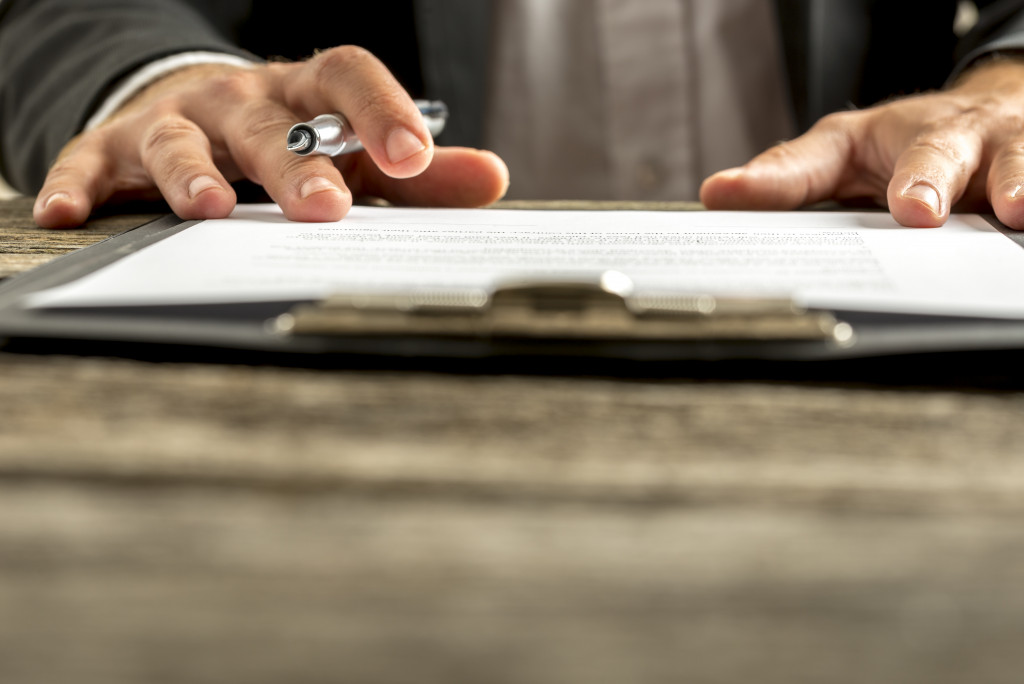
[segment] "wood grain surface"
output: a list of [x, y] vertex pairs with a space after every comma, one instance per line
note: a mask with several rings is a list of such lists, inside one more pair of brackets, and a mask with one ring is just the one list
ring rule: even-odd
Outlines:
[[[0, 354], [0, 683], [268, 682], [727, 683], [877, 682], [946, 684], [1019, 682], [1024, 667], [1024, 392], [787, 382], [719, 382], [657, 377], [603, 378], [144, 362], [112, 358]], [[126, 218], [101, 218], [83, 232], [39, 234], [27, 221], [28, 203], [0, 206], [24, 222], [0, 221], [1, 249], [46, 255], [121, 229]]]
[[34, 198], [21, 197], [0, 202], [0, 278], [13, 276], [47, 262], [56, 256], [90, 245], [156, 218], [158, 213], [127, 213], [105, 214], [92, 220], [82, 227], [66, 230], [48, 230], [40, 228], [32, 221], [31, 212]]

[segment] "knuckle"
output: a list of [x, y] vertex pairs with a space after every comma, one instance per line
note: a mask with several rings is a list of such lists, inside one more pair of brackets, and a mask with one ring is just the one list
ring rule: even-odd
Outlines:
[[792, 164], [796, 162], [796, 155], [793, 149], [794, 144], [793, 141], [782, 141], [767, 150], [761, 155], [761, 159], [775, 163], [786, 165]]
[[104, 184], [104, 180], [115, 178], [115, 167], [108, 159], [101, 158], [90, 164], [59, 162], [55, 163], [49, 170], [40, 193], [47, 193], [57, 189], [80, 188], [92, 194], [98, 194], [98, 188]]
[[204, 169], [204, 165], [201, 159], [193, 156], [179, 155], [167, 155], [161, 161], [159, 168], [149, 171], [156, 181], [163, 179], [182, 180], [198, 174]]
[[1014, 139], [1004, 144], [1000, 151], [1001, 156], [1009, 160], [1012, 160], [1018, 162], [1024, 161], [1024, 139]]
[[963, 117], [971, 121], [991, 116], [1005, 109], [1005, 101], [1001, 98], [991, 94], [986, 93], [976, 97], [966, 102], [959, 103], [959, 112], [958, 117]]
[[158, 153], [172, 147], [176, 147], [182, 143], [195, 141], [205, 137], [197, 124], [185, 118], [178, 116], [165, 116], [152, 124], [143, 136], [142, 147], [143, 155]]
[[856, 111], [842, 111], [830, 113], [820, 119], [813, 125], [811, 130], [815, 130], [818, 132], [832, 132], [846, 129], [864, 114], [860, 112]]
[[313, 176], [322, 176], [326, 175], [322, 165], [316, 160], [311, 160], [307, 158], [296, 157], [293, 159], [289, 159], [280, 165], [279, 172], [279, 177], [289, 183], [297, 187], [303, 182]]
[[870, 125], [871, 112], [865, 111], [842, 111], [829, 114], [818, 121], [808, 132], [805, 136], [814, 136], [816, 140], [825, 142], [836, 150], [848, 151], [856, 149], [858, 140], [863, 140], [865, 127]]
[[317, 54], [312, 61], [315, 77], [317, 82], [330, 84], [344, 78], [353, 71], [361, 69], [371, 65], [375, 67], [380, 63], [372, 53], [366, 49], [355, 45], [345, 45], [329, 49]]
[[84, 175], [91, 171], [98, 175], [112, 175], [115, 165], [113, 156], [105, 151], [104, 147], [95, 144], [100, 136], [91, 136], [84, 134], [77, 138], [64, 149], [58, 158], [49, 169], [46, 180], [47, 184], [55, 183], [66, 184], [76, 184], [80, 183]]
[[285, 131], [294, 123], [274, 104], [266, 102], [248, 107], [241, 119], [237, 130], [238, 138], [243, 141], [249, 141], [255, 144], [259, 144], [269, 136], [277, 136], [283, 140]]
[[57, 161], [49, 170], [46, 179], [46, 186], [52, 186], [54, 185], [61, 186], [81, 179], [81, 173], [71, 165], [62, 161]]
[[402, 107], [407, 96], [403, 93], [386, 90], [378, 90], [360, 89], [352, 94], [354, 103], [349, 114], [354, 118], [374, 121], [385, 120], [393, 117], [395, 111]]
[[845, 111], [832, 114], [825, 118], [822, 131], [838, 144], [848, 148], [855, 147], [856, 142], [863, 139], [866, 131], [871, 124], [872, 120], [877, 113], [873, 111]]
[[1011, 112], [1000, 118], [993, 128], [994, 135], [990, 136], [997, 140], [997, 144], [1001, 152], [1007, 150], [1014, 150], [1019, 153], [1024, 142], [1024, 115], [1016, 112]]
[[787, 170], [798, 170], [806, 165], [806, 155], [805, 146], [807, 142], [806, 136], [812, 135], [809, 131], [806, 135], [792, 140], [781, 141], [757, 157], [755, 161], [767, 162], [773, 166]]
[[948, 135], [927, 133], [916, 138], [910, 146], [908, 151], [913, 154], [921, 153], [934, 156], [936, 155], [962, 169], [970, 167], [972, 155], [962, 142]]
[[231, 102], [248, 101], [263, 95], [265, 90], [264, 80], [258, 69], [237, 69], [212, 76], [209, 84], [211, 92], [217, 93], [220, 99]]
[[1004, 118], [999, 128], [1003, 133], [1011, 142], [1018, 138], [1018, 136], [1024, 135], [1024, 115], [1017, 113], [1013, 113]]
[[169, 184], [179, 185], [193, 176], [197, 175], [195, 166], [192, 162], [183, 160], [170, 160], [165, 166], [150, 173], [153, 182], [159, 186], [167, 188]]
[[318, 59], [325, 65], [334, 68], [351, 68], [364, 64], [377, 61], [373, 54], [367, 49], [357, 45], [342, 45], [324, 51], [318, 54]]
[[987, 124], [991, 122], [991, 115], [983, 112], [974, 106], [936, 119], [927, 123], [922, 129], [922, 134], [940, 137], [960, 137], [971, 131], [982, 131], [988, 128]]
[[[247, 108], [232, 125], [225, 138], [226, 150], [231, 159], [231, 163], [252, 180], [262, 183], [270, 176], [280, 175], [281, 170], [278, 163], [279, 155], [267, 151], [282, 148], [286, 132], [293, 122], [287, 115], [286, 111], [269, 101]], [[303, 159], [289, 153], [287, 159], [289, 163], [292, 157]]]

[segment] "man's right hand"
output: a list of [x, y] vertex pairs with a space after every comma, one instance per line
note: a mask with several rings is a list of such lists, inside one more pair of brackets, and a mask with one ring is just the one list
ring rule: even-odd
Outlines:
[[[344, 46], [322, 52], [304, 62], [255, 65], [251, 68], [212, 64], [182, 68], [150, 85], [101, 125], [76, 137], [64, 149], [49, 172], [33, 211], [38, 225], [53, 229], [83, 224], [93, 209], [108, 202], [163, 197], [178, 216], [188, 219], [225, 217], [237, 202], [230, 182], [246, 178], [262, 186], [290, 220], [327, 221], [340, 220], [351, 207], [353, 194], [377, 196], [398, 204], [429, 206], [484, 206], [502, 197], [509, 183], [506, 165], [493, 153], [465, 148], [435, 148], [416, 105], [380, 61], [361, 48]], [[294, 124], [334, 110], [343, 113], [358, 133], [366, 151], [337, 157], [293, 155], [284, 148], [288, 130]]]

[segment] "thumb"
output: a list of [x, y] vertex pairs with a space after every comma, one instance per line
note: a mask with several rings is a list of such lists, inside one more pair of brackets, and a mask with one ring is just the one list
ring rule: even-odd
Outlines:
[[791, 141], [781, 143], [762, 153], [743, 166], [718, 172], [705, 180], [700, 188], [700, 199], [708, 209], [760, 210], [786, 210], [821, 201], [836, 196], [849, 168], [861, 112], [845, 112], [824, 117], [805, 134]]

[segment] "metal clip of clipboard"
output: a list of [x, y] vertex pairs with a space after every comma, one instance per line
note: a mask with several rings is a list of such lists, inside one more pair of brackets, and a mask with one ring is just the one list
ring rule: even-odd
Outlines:
[[620, 272], [607, 272], [594, 281], [553, 281], [505, 285], [490, 291], [415, 292], [404, 294], [336, 294], [316, 303], [300, 305], [274, 320], [272, 327], [278, 334], [361, 337], [408, 336], [502, 339], [525, 339], [689, 341], [704, 340], [735, 341], [822, 341], [845, 347], [853, 342], [853, 329], [828, 312], [804, 309], [785, 298], [741, 298], [704, 295], [632, 295], [632, 282]]

